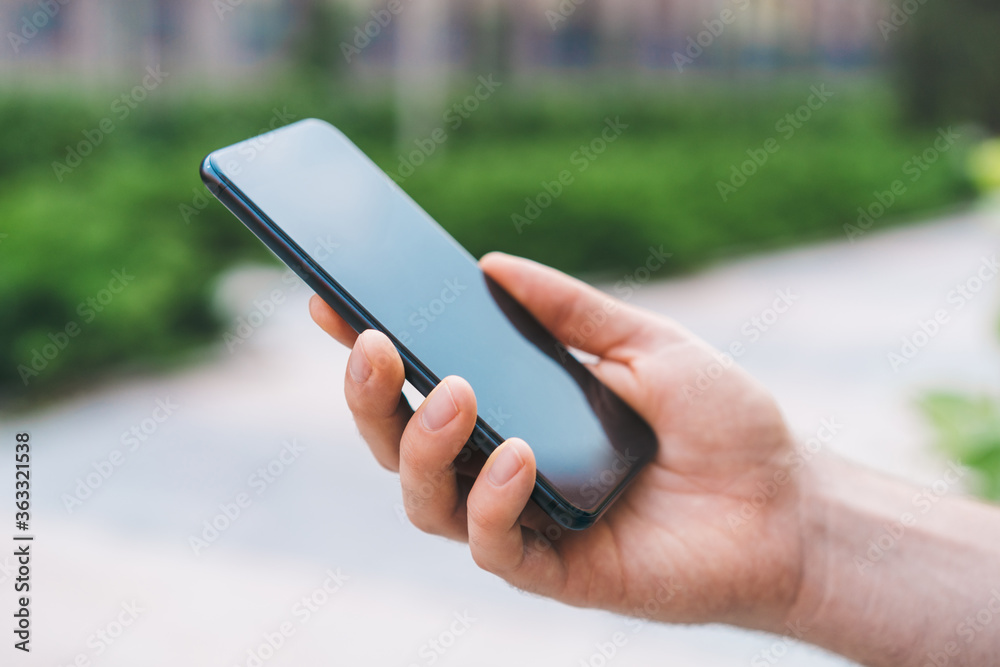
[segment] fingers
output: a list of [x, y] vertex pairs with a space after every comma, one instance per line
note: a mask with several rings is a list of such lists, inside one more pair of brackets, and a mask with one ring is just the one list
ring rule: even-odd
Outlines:
[[391, 471], [399, 471], [399, 443], [407, 423], [413, 412], [401, 393], [404, 380], [404, 369], [402, 361], [393, 345], [385, 335], [375, 330], [367, 330], [357, 337], [350, 355], [345, 376], [345, 396], [361, 435], [365, 439], [377, 461]]
[[520, 439], [512, 438], [495, 450], [488, 460], [470, 492], [468, 500], [468, 529], [470, 548], [473, 558], [480, 567], [503, 578], [515, 586], [537, 592], [553, 591], [564, 580], [565, 572], [557, 551], [548, 542], [531, 540], [525, 545], [525, 534], [531, 535], [520, 523], [535, 482], [535, 460], [531, 449]]
[[352, 347], [358, 336], [357, 332], [346, 322], [318, 295], [314, 294], [310, 299], [309, 308], [311, 317], [322, 329], [339, 342], [347, 347]]
[[414, 414], [403, 434], [400, 445], [399, 469], [405, 508], [412, 523], [423, 531], [457, 539], [467, 539], [467, 526], [464, 494], [459, 490], [454, 461], [470, 437], [476, 422], [476, 400], [471, 386], [462, 378], [451, 376], [443, 380], [428, 396]]
[[584, 283], [558, 271], [529, 260], [498, 253], [489, 253], [480, 260], [481, 268], [504, 288], [559, 340], [565, 344], [602, 357], [610, 350], [642, 335], [652, 320], [649, 315], [617, 300]]
[[481, 567], [502, 577], [515, 586], [538, 592], [555, 589], [565, 578], [564, 566], [556, 550], [547, 541], [530, 539], [526, 547], [524, 535], [532, 533], [521, 526], [522, 516], [530, 517], [534, 508], [528, 505], [535, 480], [535, 460], [531, 450], [522, 440], [510, 439], [489, 457], [466, 499], [456, 474], [455, 462], [475, 427], [477, 412], [476, 399], [470, 384], [455, 375], [442, 380], [414, 413], [401, 395], [404, 378], [403, 364], [394, 346], [383, 333], [370, 329], [357, 336], [350, 355], [345, 380], [345, 396], [362, 436], [368, 443], [376, 459], [386, 468], [399, 471], [405, 509], [412, 523], [423, 531], [456, 539], [469, 539], [472, 556]]

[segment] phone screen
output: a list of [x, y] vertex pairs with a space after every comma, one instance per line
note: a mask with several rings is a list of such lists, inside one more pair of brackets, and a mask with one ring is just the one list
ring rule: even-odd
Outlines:
[[307, 120], [211, 154], [210, 163], [234, 191], [255, 206], [263, 217], [369, 314], [385, 332], [429, 370], [435, 382], [453, 373], [466, 379], [476, 392], [479, 418], [503, 439], [516, 436], [527, 441], [535, 453], [539, 475], [568, 501], [583, 511], [595, 511], [633, 467], [647, 461], [656, 441], [647, 425], [532, 318], [523, 308], [479, 270], [476, 260], [339, 131], [322, 121]]

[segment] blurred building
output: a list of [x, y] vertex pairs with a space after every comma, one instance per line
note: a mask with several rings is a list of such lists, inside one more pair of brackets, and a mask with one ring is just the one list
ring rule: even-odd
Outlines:
[[[118, 79], [153, 62], [209, 83], [225, 83], [256, 75], [262, 68], [287, 62], [303, 39], [318, 39], [353, 77], [378, 77], [398, 63], [429, 63], [438, 68], [502, 71], [514, 77], [579, 68], [645, 72], [772, 70], [805, 67], [865, 68], [879, 60], [884, 42], [875, 24], [886, 11], [886, 0], [121, 0], [0, 0], [0, 23], [5, 39], [0, 51], [0, 76], [6, 79], [34, 79], [69, 73], [84, 80]], [[328, 23], [327, 37], [315, 37], [316, 19], [321, 15]]]

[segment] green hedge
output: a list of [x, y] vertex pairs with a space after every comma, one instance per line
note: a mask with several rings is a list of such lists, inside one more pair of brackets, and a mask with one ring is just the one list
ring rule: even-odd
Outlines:
[[[891, 98], [877, 85], [833, 81], [834, 96], [738, 191], [723, 201], [716, 184], [775, 132], [775, 123], [807, 100], [811, 83], [785, 82], [749, 91], [706, 85], [648, 93], [596, 88], [540, 94], [502, 87], [455, 130], [443, 118], [431, 120], [444, 126], [449, 137], [402, 186], [476, 255], [494, 248], [527, 255], [572, 272], [594, 275], [630, 271], [644, 261], [652, 244], [674, 254], [666, 273], [694, 268], [723, 255], [843, 234], [843, 225], [900, 175], [903, 162], [932, 143], [936, 130], [905, 128]], [[278, 108], [298, 118], [317, 115], [337, 124], [390, 173], [415, 144], [394, 145], [395, 107], [388, 99], [347, 91], [307, 95], [277, 89], [262, 97], [207, 99], [194, 95], [152, 96], [125, 119], [114, 118], [106, 96], [6, 91], [0, 98], [0, 236], [0, 390], [31, 399], [124, 365], [165, 361], [219, 333], [208, 306], [213, 276], [237, 260], [269, 261], [255, 240], [218, 203], [204, 201], [197, 168], [207, 151], [255, 134], [268, 125]], [[961, 166], [960, 146], [901, 197], [881, 225], [954, 204], [970, 194]], [[115, 127], [76, 168], [58, 178], [52, 165], [110, 116]], [[599, 136], [608, 117], [629, 125], [582, 174], [571, 158], [575, 150]], [[574, 180], [519, 234], [513, 219], [565, 169]], [[108, 289], [114, 270], [135, 276], [118, 295]], [[110, 301], [91, 318], [87, 298]], [[32, 366], [45, 366], [24, 382], [17, 368]], [[80, 330], [66, 342], [60, 334], [73, 322]], [[457, 84], [456, 101], [475, 87]]]

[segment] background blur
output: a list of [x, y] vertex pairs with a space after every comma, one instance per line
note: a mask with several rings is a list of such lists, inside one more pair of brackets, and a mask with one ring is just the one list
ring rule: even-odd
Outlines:
[[[957, 459], [969, 466], [961, 491], [1000, 499], [1000, 350], [997, 345], [996, 204], [1000, 180], [999, 6], [988, 0], [616, 0], [341, 0], [0, 0], [0, 443], [10, 453], [15, 432], [30, 431], [35, 444], [36, 660], [46, 664], [153, 665], [357, 664], [376, 665], [832, 664], [843, 662], [794, 642], [723, 628], [636, 626], [609, 614], [571, 609], [518, 593], [476, 569], [464, 548], [419, 534], [404, 518], [396, 480], [378, 468], [357, 436], [339, 391], [346, 354], [307, 321], [307, 293], [202, 186], [196, 169], [209, 151], [302, 118], [318, 116], [337, 125], [476, 256], [494, 248], [539, 259], [610, 289], [625, 280], [633, 301], [674, 317], [714, 344], [750, 343], [741, 362], [776, 393], [794, 429], [808, 439], [829, 419], [841, 425], [828, 447], [867, 464], [931, 484]], [[798, 298], [790, 312], [772, 321], [766, 311], [780, 289]], [[654, 248], [671, 256], [653, 276], [643, 267]], [[254, 500], [236, 519], [224, 515], [240, 492]], [[628, 640], [609, 657], [606, 644], [621, 630]], [[551, 185], [565, 169], [574, 181], [558, 191]], [[10, 579], [10, 557], [0, 560], [0, 583]], [[12, 456], [3, 457], [4, 479], [12, 479]], [[274, 639], [285, 622], [295, 633]]]

